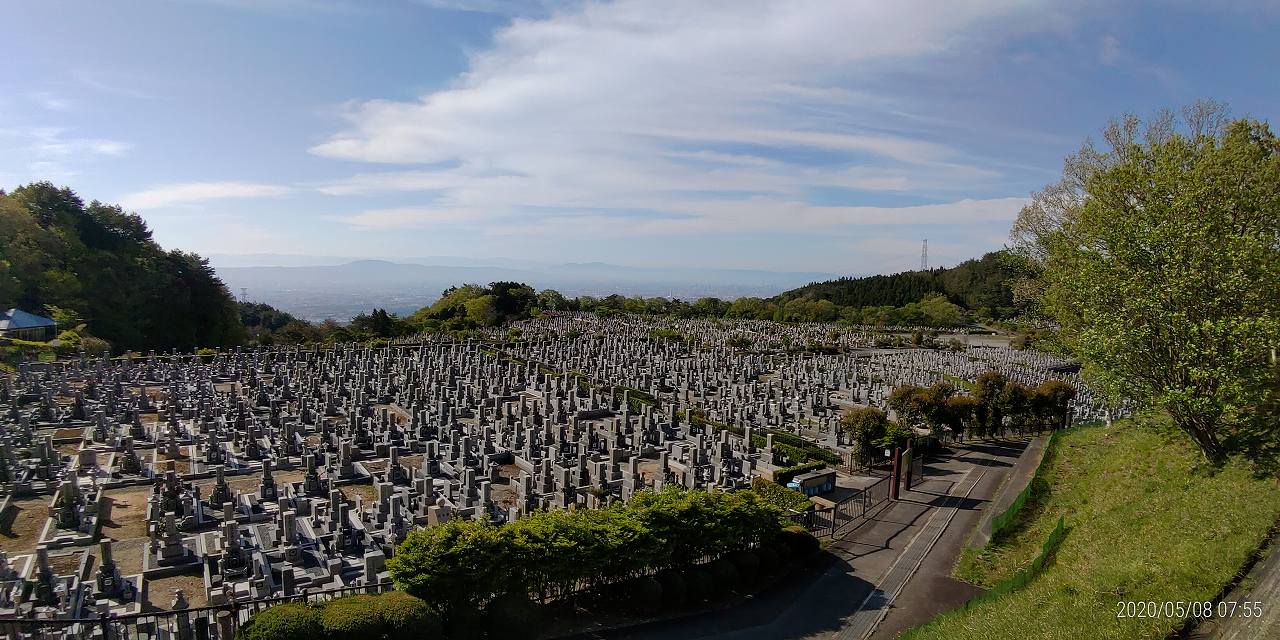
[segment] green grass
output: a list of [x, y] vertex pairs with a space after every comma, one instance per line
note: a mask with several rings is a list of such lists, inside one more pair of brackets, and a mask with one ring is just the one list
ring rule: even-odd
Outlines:
[[948, 612], [908, 636], [913, 639], [1031, 639], [1035, 638], [1106, 639], [1162, 638], [1184, 623], [1180, 618], [1117, 618], [1120, 601], [1203, 601], [1213, 599], [1262, 541], [1280, 514], [1280, 495], [1275, 478], [1259, 479], [1247, 463], [1236, 461], [1217, 471], [1205, 469], [1200, 455], [1186, 437], [1172, 429], [1164, 419], [1145, 417], [1106, 427], [1084, 427], [1065, 434], [1055, 443], [1029, 502], [1005, 533], [986, 550], [964, 552], [956, 568], [957, 577], [984, 586], [993, 585], [1031, 562], [1061, 514], [1069, 531], [1053, 562], [1025, 588], [971, 609]]

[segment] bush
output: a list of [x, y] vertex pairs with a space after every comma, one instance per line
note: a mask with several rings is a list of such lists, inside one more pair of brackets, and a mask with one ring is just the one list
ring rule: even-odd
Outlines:
[[440, 623], [430, 606], [424, 601], [401, 591], [392, 591], [377, 596], [377, 613], [384, 626], [388, 640], [410, 640], [437, 637], [442, 633]]
[[790, 561], [794, 554], [790, 546], [786, 543], [784, 539], [780, 539], [767, 543], [765, 546], [772, 550], [777, 556], [780, 564]]
[[292, 640], [296, 638], [316, 638], [321, 634], [320, 609], [299, 603], [287, 603], [270, 607], [253, 615], [236, 633], [236, 640]]
[[373, 595], [357, 595], [335, 599], [325, 604], [321, 610], [319, 618], [320, 625], [325, 635], [335, 640], [356, 640], [381, 637], [383, 630], [383, 623], [377, 609], [378, 597]]
[[689, 602], [700, 602], [709, 598], [714, 594], [715, 588], [715, 582], [711, 574], [704, 569], [698, 568], [694, 568], [685, 573], [684, 578], [687, 589], [687, 597]]
[[708, 565], [708, 569], [714, 581], [715, 589], [719, 592], [725, 592], [734, 588], [740, 579], [740, 573], [733, 563], [723, 558], [714, 561]]
[[676, 606], [684, 603], [688, 597], [688, 587], [683, 576], [677, 572], [668, 570], [661, 573], [656, 577], [663, 590], [663, 599], [664, 603], [670, 606]]
[[790, 549], [795, 558], [805, 558], [817, 552], [820, 548], [819, 540], [803, 527], [798, 525], [793, 525], [784, 529], [781, 533], [781, 539]]
[[652, 577], [642, 577], [630, 582], [627, 590], [630, 606], [641, 613], [652, 614], [660, 611], [663, 603], [664, 591], [662, 584], [656, 579]]
[[740, 550], [730, 554], [728, 558], [737, 570], [740, 576], [742, 582], [747, 583], [754, 581], [760, 574], [761, 562], [760, 558], [753, 552], [749, 550]]
[[446, 628], [447, 630], [446, 636], [451, 640], [478, 640], [484, 637], [485, 627], [487, 620], [485, 613], [473, 607], [454, 607], [450, 612]]
[[752, 482], [752, 490], [766, 502], [787, 511], [806, 511], [813, 507], [812, 501], [802, 493], [764, 478], [757, 477]]
[[491, 637], [502, 638], [536, 638], [541, 622], [541, 608], [522, 594], [508, 593], [496, 597], [486, 608], [487, 627]]
[[765, 545], [756, 549], [755, 552], [759, 560], [760, 567], [760, 571], [765, 574], [774, 574], [781, 566], [781, 560], [773, 545]]
[[452, 608], [475, 607], [504, 591], [542, 593], [571, 588], [583, 579], [615, 578], [646, 573], [648, 569], [687, 566], [704, 557], [720, 555], [749, 543], [774, 539], [783, 525], [781, 511], [751, 491], [707, 492], [671, 487], [662, 491], [639, 491], [624, 505], [616, 509], [539, 512], [501, 526], [461, 519], [411, 532], [386, 563], [398, 589], [428, 601], [449, 620]]

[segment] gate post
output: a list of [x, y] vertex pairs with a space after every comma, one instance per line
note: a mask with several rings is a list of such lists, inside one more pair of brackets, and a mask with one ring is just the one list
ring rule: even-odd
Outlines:
[[895, 446], [892, 461], [892, 479], [890, 487], [890, 499], [895, 501], [899, 499], [899, 483], [901, 479], [901, 448]]
[[904, 479], [904, 487], [910, 491], [912, 484], [913, 469], [914, 463], [914, 447], [910, 444], [903, 455]]

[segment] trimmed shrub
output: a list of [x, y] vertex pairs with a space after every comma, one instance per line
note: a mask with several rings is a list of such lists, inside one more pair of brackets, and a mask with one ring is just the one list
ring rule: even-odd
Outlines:
[[765, 546], [772, 550], [778, 557], [780, 563], [791, 561], [793, 554], [791, 547], [782, 540], [776, 540], [766, 544]]
[[320, 609], [299, 603], [287, 603], [270, 607], [253, 615], [236, 633], [236, 640], [292, 640], [296, 638], [316, 638], [321, 634]]
[[425, 601], [400, 591], [391, 591], [377, 596], [377, 612], [383, 624], [387, 640], [412, 640], [439, 637], [442, 633], [440, 622], [430, 607]]
[[712, 576], [714, 582], [715, 588], [718, 592], [726, 592], [734, 588], [740, 580], [740, 573], [733, 563], [726, 559], [722, 558], [714, 561], [708, 565], [708, 569]]
[[738, 571], [742, 582], [747, 583], [754, 581], [760, 574], [761, 561], [759, 557], [753, 552], [749, 550], [740, 550], [729, 554], [728, 558]]
[[498, 596], [485, 609], [488, 630], [491, 637], [502, 638], [536, 638], [541, 624], [541, 608], [522, 594], [509, 593]]
[[661, 610], [663, 602], [664, 592], [662, 585], [658, 580], [652, 577], [641, 577], [629, 583], [628, 593], [630, 606], [640, 612], [648, 614], [656, 613]]
[[485, 636], [486, 615], [481, 611], [472, 607], [456, 607], [451, 610], [446, 627], [446, 636], [451, 640], [479, 640]]
[[377, 609], [378, 597], [373, 595], [356, 595], [335, 599], [325, 604], [321, 610], [319, 618], [321, 627], [325, 635], [336, 640], [380, 637], [383, 632], [383, 624]]
[[820, 549], [820, 542], [809, 531], [798, 525], [787, 527], [780, 534], [780, 539], [788, 545], [796, 559], [805, 558], [814, 554]]
[[668, 570], [658, 574], [657, 579], [663, 590], [663, 600], [666, 605], [673, 606], [683, 604], [689, 596], [687, 584], [683, 576], [675, 571]]
[[687, 589], [687, 597], [690, 602], [700, 602], [709, 598], [714, 594], [715, 588], [715, 583], [714, 579], [710, 573], [704, 569], [698, 568], [694, 568], [685, 573], [684, 578]]
[[755, 553], [759, 560], [760, 566], [760, 570], [763, 574], [770, 575], [779, 570], [781, 566], [781, 562], [778, 554], [774, 549], [773, 545], [765, 545], [756, 549]]

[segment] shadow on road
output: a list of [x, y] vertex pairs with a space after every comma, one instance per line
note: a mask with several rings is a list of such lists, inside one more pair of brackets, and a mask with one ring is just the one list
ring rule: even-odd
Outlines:
[[[811, 571], [789, 577], [786, 581], [744, 602], [722, 610], [708, 612], [685, 618], [648, 624], [643, 628], [589, 636], [593, 638], [614, 638], [632, 640], [668, 640], [692, 638], [715, 638], [723, 640], [781, 640], [805, 638], [816, 634], [833, 633], [841, 629], [846, 618], [854, 613], [874, 587], [867, 580], [849, 574], [852, 570], [847, 562], [824, 553], [820, 573], [815, 579]], [[794, 607], [797, 602], [804, 602], [804, 607]], [[875, 607], [874, 596], [871, 605]]]

